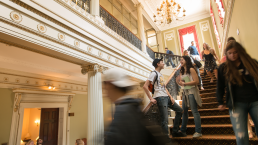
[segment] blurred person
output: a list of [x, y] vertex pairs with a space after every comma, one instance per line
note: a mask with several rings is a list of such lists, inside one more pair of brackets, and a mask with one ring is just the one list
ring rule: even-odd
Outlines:
[[216, 60], [218, 60], [218, 58], [214, 49], [211, 48], [207, 43], [203, 43], [203, 48], [204, 50], [202, 51], [202, 55], [204, 59], [205, 63], [204, 67], [204, 71], [208, 73], [207, 74], [211, 77], [211, 81], [210, 82], [212, 83], [214, 78], [213, 77], [212, 73], [213, 71], [215, 76], [217, 79], [217, 67]]
[[27, 142], [26, 145], [34, 145], [34, 144], [33, 140], [31, 140]]
[[198, 52], [196, 47], [194, 45], [194, 41], [191, 41], [191, 46], [189, 46], [187, 50], [190, 52], [190, 56], [191, 56], [195, 59], [199, 61], [201, 60], [200, 57], [199, 52]]
[[[180, 121], [182, 116], [183, 110], [175, 101], [166, 88], [165, 83], [163, 76], [160, 72], [163, 68], [164, 70], [164, 65], [163, 58], [159, 59], [155, 59], [152, 64], [155, 68], [155, 70], [151, 72], [150, 76], [149, 77], [145, 83], [143, 87], [144, 90], [150, 100], [150, 102], [157, 105], [159, 109], [159, 112], [161, 116], [161, 127], [163, 128], [163, 132], [168, 135], [168, 107], [176, 112], [176, 114], [173, 127], [172, 134], [173, 137], [180, 137], [182, 136], [181, 132], [178, 132], [179, 128]], [[154, 93], [153, 98], [151, 95], [148, 89], [148, 87], [151, 83], [154, 87]]]
[[199, 84], [199, 81], [196, 69], [194, 67], [189, 56], [182, 56], [180, 60], [180, 62], [182, 67], [181, 67], [179, 79], [177, 79], [177, 83], [181, 86], [182, 86], [183, 92], [183, 101], [182, 106], [184, 111], [182, 119], [182, 124], [181, 129], [180, 129], [183, 135], [183, 136], [187, 136], [186, 132], [187, 128], [188, 118], [188, 109], [190, 106], [193, 116], [194, 116], [195, 128], [195, 133], [193, 134], [193, 138], [197, 138], [202, 136], [201, 130], [202, 132], [201, 124], [201, 120], [197, 105], [202, 106], [202, 101], [199, 92], [199, 88], [198, 90], [197, 84]]
[[107, 92], [107, 97], [112, 101], [110, 102], [115, 103], [115, 107], [114, 118], [109, 127], [107, 132], [105, 134], [105, 145], [156, 145], [156, 140], [152, 135], [146, 128], [143, 122], [143, 115], [140, 109], [141, 100], [137, 99], [134, 99], [130, 96], [126, 95], [136, 83], [130, 80], [129, 76], [126, 75], [121, 69], [117, 68], [112, 68], [104, 72], [104, 76], [103, 85], [104, 88]]
[[43, 140], [39, 138], [37, 141], [37, 145], [43, 145]]
[[[200, 73], [199, 69], [194, 62], [193, 58], [191, 57], [190, 56], [191, 61], [195, 67], [195, 69], [196, 69], [199, 80], [199, 85], [200, 83], [201, 90], [204, 90], [201, 76], [200, 77]], [[189, 56], [189, 52], [186, 50], [184, 50], [183, 55], [184, 56]]]
[[[258, 110], [258, 88], [257, 84], [258, 80], [258, 65], [257, 61], [250, 57], [250, 56], [242, 45], [235, 41], [230, 41], [226, 47], [226, 58], [227, 56], [226, 62], [220, 65], [218, 72], [217, 90], [216, 94], [219, 105], [218, 108], [223, 111], [226, 107], [229, 107], [230, 118], [236, 138], [237, 145], [249, 145], [249, 137], [247, 125], [248, 119], [248, 112], [253, 120], [256, 132], [258, 129], [258, 118], [257, 114]], [[224, 102], [223, 97], [225, 93], [226, 88], [226, 105]]]
[[[227, 49], [224, 49], [223, 52], [223, 57], [221, 59], [220, 63], [222, 63], [226, 62], [226, 57], [225, 50]], [[236, 41], [234, 37], [230, 37], [227, 39], [227, 43], [229, 43], [229, 41]]]
[[[166, 58], [168, 59], [166, 65], [169, 66], [169, 61], [171, 64], [172, 68], [176, 67], [172, 60], [172, 56], [167, 55]], [[174, 55], [173, 51], [169, 50], [168, 49], [166, 46], [165, 50], [166, 54], [169, 54]]]
[[[249, 137], [251, 140], [254, 136], [254, 134], [252, 130], [252, 126], [254, 125], [250, 115], [248, 112], [248, 122], [247, 123], [248, 127], [248, 131]], [[226, 52], [225, 54], [226, 49], [222, 50], [224, 51], [224, 56], [222, 58], [220, 63], [222, 63], [226, 62]], [[227, 43], [229, 43], [235, 41], [236, 41], [234, 37], [230, 37], [227, 39]]]
[[84, 145], [85, 144], [82, 139], [77, 139], [75, 145]]

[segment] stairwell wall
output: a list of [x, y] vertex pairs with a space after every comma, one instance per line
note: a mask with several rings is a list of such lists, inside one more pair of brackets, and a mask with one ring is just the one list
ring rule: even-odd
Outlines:
[[[203, 44], [204, 42], [208, 43], [211, 47], [215, 49], [216, 53], [219, 54], [219, 52], [216, 37], [214, 31], [213, 24], [210, 16], [207, 18], [206, 18], [196, 21], [183, 25], [162, 31], [163, 46], [168, 47], [168, 49], [173, 51], [175, 55], [182, 55], [180, 41], [178, 30], [180, 29], [194, 25], [195, 25], [196, 30], [198, 39], [199, 49], [200, 47], [200, 53], [203, 49]], [[207, 23], [208, 29], [201, 29], [204, 28], [203, 25], [206, 25]], [[170, 34], [171, 38], [168, 37]], [[191, 45], [190, 43], [189, 46]]]
[[[257, 28], [258, 23], [258, 19], [257, 15], [258, 13], [258, 9], [256, 8], [258, 4], [258, 0], [248, 0], [248, 2], [245, 0], [235, 0], [234, 5], [233, 11], [230, 24], [229, 30], [228, 37], [232, 36], [233, 37], [244, 46], [246, 50], [249, 55], [257, 60], [258, 60], [258, 55], [257, 57], [258, 51], [257, 46], [257, 42], [258, 26]], [[239, 35], [237, 35], [237, 29], [240, 31]]]

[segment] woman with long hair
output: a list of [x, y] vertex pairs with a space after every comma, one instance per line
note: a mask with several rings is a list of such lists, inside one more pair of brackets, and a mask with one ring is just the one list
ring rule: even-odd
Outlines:
[[[199, 89], [204, 90], [201, 76], [200, 77], [200, 73], [199, 69], [194, 62], [193, 58], [190, 56], [191, 61], [195, 67], [195, 69], [196, 69], [199, 80], [199, 83], [201, 88]], [[189, 56], [189, 54], [188, 50], [184, 50], [183, 55], [184, 56]]]
[[201, 120], [200, 115], [198, 111], [197, 105], [202, 106], [202, 102], [201, 98], [199, 94], [199, 90], [197, 86], [198, 83], [199, 85], [199, 81], [197, 73], [195, 68], [193, 65], [189, 56], [182, 56], [180, 60], [181, 66], [179, 78], [178, 77], [177, 82], [183, 89], [183, 99], [182, 107], [184, 111], [183, 113], [181, 131], [183, 135], [183, 136], [187, 136], [186, 133], [186, 128], [188, 121], [188, 108], [190, 107], [192, 111], [193, 117], [194, 115], [195, 128], [195, 132], [193, 135], [194, 138], [197, 138], [202, 136], [201, 129], [202, 131], [201, 124]]
[[206, 71], [209, 76], [211, 77], [211, 81], [209, 82], [213, 82], [213, 77], [212, 72], [214, 72], [216, 79], [217, 77], [217, 67], [216, 60], [218, 60], [218, 58], [214, 49], [213, 49], [206, 43], [204, 43], [203, 46], [202, 56], [205, 60], [204, 71]]
[[[218, 109], [224, 110], [227, 105], [229, 108], [230, 119], [236, 136], [236, 141], [238, 145], [245, 145], [249, 144], [249, 140], [248, 135], [249, 137], [247, 126], [248, 117], [248, 113], [249, 113], [254, 123], [256, 131], [258, 128], [258, 118], [257, 114], [258, 110], [258, 84], [257, 86], [258, 78], [258, 65], [257, 61], [250, 57], [250, 56], [243, 47], [242, 45], [235, 41], [232, 41], [226, 45], [226, 56], [227, 58], [225, 63], [221, 64], [218, 70], [217, 92], [216, 96], [219, 103]], [[226, 87], [226, 105], [224, 103], [223, 97], [225, 93], [225, 89]]]
[[[225, 54], [226, 49], [224, 49], [223, 52], [223, 56], [220, 61], [220, 63], [224, 63], [226, 60], [226, 52]], [[227, 39], [227, 43], [229, 43], [231, 41], [236, 41], [234, 37], [230, 37]]]
[[[247, 121], [248, 131], [249, 137], [250, 139], [254, 137], [254, 134], [252, 130], [252, 126], [254, 125], [250, 115], [248, 112], [248, 123]], [[226, 55], [225, 51], [226, 53], [226, 49], [224, 49], [224, 51], [225, 55], [223, 57], [220, 62], [221, 63], [227, 62], [226, 61]], [[231, 42], [235, 41], [234, 37], [230, 37], [227, 39], [227, 43], [231, 43]]]

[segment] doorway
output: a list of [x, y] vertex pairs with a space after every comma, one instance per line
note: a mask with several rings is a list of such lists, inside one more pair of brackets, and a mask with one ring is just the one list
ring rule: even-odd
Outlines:
[[58, 128], [59, 112], [59, 108], [42, 108], [41, 111], [41, 118], [40, 129], [39, 138], [43, 140], [44, 145], [57, 145], [58, 139]]
[[59, 108], [25, 108], [24, 111], [23, 124], [22, 128], [21, 145], [25, 144], [29, 141], [32, 140], [36, 145], [36, 143], [39, 138], [43, 140], [44, 144], [45, 145], [57, 145], [58, 143], [59, 115]]

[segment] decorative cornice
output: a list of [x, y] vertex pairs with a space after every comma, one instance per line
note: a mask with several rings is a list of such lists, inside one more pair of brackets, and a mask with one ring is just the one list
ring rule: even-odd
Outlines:
[[67, 92], [63, 92], [51, 91], [43, 90], [45, 91], [41, 90], [26, 89], [24, 88], [15, 88], [17, 89], [13, 89], [13, 92], [17, 93], [21, 93], [34, 94], [44, 94], [55, 95], [59, 95], [63, 96], [61, 95], [74, 96], [75, 94], [76, 93]]
[[[68, 44], [65, 42], [63, 41], [66, 41], [59, 38], [61, 38], [59, 34], [56, 39], [54, 39], [51, 37], [45, 34], [27, 27], [20, 24], [15, 23], [5, 18], [1, 17], [0, 19], [6, 23], [13, 26], [17, 27], [23, 30], [28, 31], [36, 35], [40, 36], [49, 40], [66, 46], [72, 49], [80, 52], [84, 54], [89, 54], [95, 57], [104, 61], [108, 61], [114, 65], [121, 67], [123, 62], [121, 59], [121, 64], [117, 64], [116, 62], [109, 61], [117, 59], [115, 56], [114, 59], [109, 59], [103, 55], [100, 55], [104, 57], [101, 57], [97, 54], [93, 54], [92, 51], [92, 49], [87, 49], [90, 51], [85, 51], [85, 50], [77, 46], [77, 47], [72, 44]], [[22, 2], [17, 0], [13, 0], [11, 1], [35, 13], [52, 22], [53, 22], [58, 25], [86, 39], [85, 37], [86, 36], [81, 33], [76, 31], [65, 25], [50, 17], [39, 11], [38, 11]], [[124, 67], [124, 68], [137, 74], [145, 77], [149, 75], [148, 74], [146, 71], [140, 71], [144, 73], [139, 73], [139, 71], [134, 71], [131, 69]], [[2, 39], [2, 42], [11, 44], [12, 46], [13, 44], [9, 42], [4, 42]], [[90, 19], [93, 19], [93, 16], [89, 15]], [[53, 56], [53, 54], [52, 54], [48, 54], [46, 55]], [[110, 56], [110, 54], [106, 54], [105, 56]], [[63, 34], [62, 32], [63, 36], [70, 34]], [[79, 43], [83, 43], [81, 39]], [[31, 48], [25, 48], [31, 50], [33, 49]], [[113, 33], [114, 35], [118, 35], [114, 32]], [[141, 68], [136, 67], [137, 69], [137, 70]], [[87, 47], [90, 48], [92, 48], [92, 46]], [[32, 51], [36, 51], [38, 50], [34, 50]], [[144, 54], [145, 56], [147, 55], [145, 54]], [[149, 56], [148, 59], [150, 59]], [[63, 57], [62, 60], [64, 60]], [[126, 66], [128, 66], [127, 63]], [[103, 23], [99, 24], [100, 25]], [[109, 27], [108, 30], [109, 32]]]
[[115, 32], [90, 14], [86, 12], [81, 12], [80, 9], [82, 8], [76, 9], [74, 6], [67, 4], [65, 0], [53, 0], [55, 1], [74, 13], [83, 19], [97, 27], [101, 30], [106, 33], [110, 36], [119, 41], [123, 44], [130, 48], [134, 51], [136, 52], [150, 61], [152, 61], [150, 57], [146, 54], [137, 48], [129, 42]]

